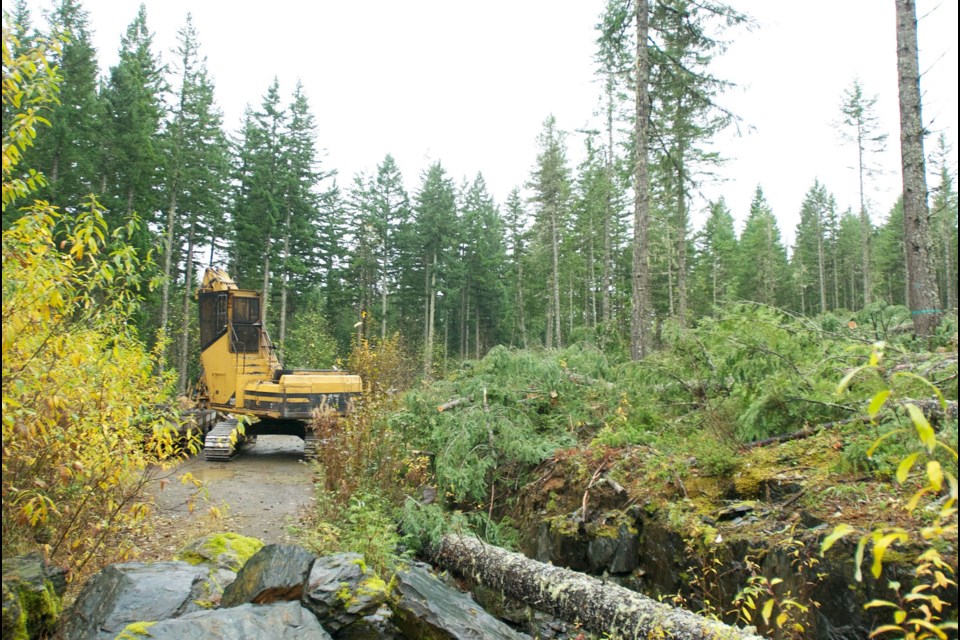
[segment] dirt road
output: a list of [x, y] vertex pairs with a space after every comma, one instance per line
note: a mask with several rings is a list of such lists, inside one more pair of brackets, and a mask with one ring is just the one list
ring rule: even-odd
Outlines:
[[[292, 542], [295, 538], [290, 528], [298, 523], [301, 513], [314, 502], [312, 469], [302, 458], [302, 439], [290, 436], [260, 436], [255, 444], [246, 446], [230, 462], [207, 462], [200, 456], [192, 457], [172, 471], [157, 475], [147, 488], [156, 503], [153, 517], [155, 534], [141, 545], [148, 557], [167, 558], [176, 550], [203, 534], [216, 531], [229, 531], [258, 538], [265, 543]], [[199, 493], [193, 484], [182, 484], [178, 478], [188, 472], [204, 483]]]

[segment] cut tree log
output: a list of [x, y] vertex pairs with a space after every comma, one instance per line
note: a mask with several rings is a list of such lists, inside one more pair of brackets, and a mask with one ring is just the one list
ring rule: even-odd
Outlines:
[[472, 395], [467, 397], [455, 398], [439, 405], [438, 404], [437, 411], [439, 412], [443, 412], [457, 407], [464, 404], [468, 403], [472, 401]]
[[705, 618], [688, 611], [663, 604], [630, 590], [581, 573], [539, 562], [467, 536], [448, 534], [429, 552], [433, 562], [540, 610], [581, 625], [588, 630], [611, 637], [630, 639], [653, 638], [669, 638], [678, 640], [761, 640], [755, 633]]

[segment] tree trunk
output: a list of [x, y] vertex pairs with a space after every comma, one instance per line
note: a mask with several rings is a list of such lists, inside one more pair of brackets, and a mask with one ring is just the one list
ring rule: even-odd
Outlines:
[[649, 323], [650, 308], [649, 293], [649, 172], [647, 160], [648, 126], [650, 106], [649, 91], [650, 64], [647, 46], [649, 23], [649, 11], [648, 0], [637, 0], [635, 10], [636, 29], [635, 94], [635, 138], [634, 173], [635, 181], [634, 232], [632, 258], [631, 350], [631, 359], [638, 360], [645, 358], [651, 351], [651, 341]]
[[824, 245], [824, 235], [822, 221], [822, 211], [818, 210], [816, 215], [817, 225], [818, 272], [818, 276], [821, 313], [826, 313], [827, 309], [826, 292], [825, 262]]
[[609, 76], [607, 82], [607, 148], [605, 168], [606, 185], [603, 226], [603, 260], [602, 277], [601, 316], [605, 331], [609, 331], [612, 317], [611, 300], [610, 292], [612, 287], [612, 228], [613, 206], [613, 160], [614, 156], [613, 135], [613, 77]]
[[864, 145], [862, 127], [858, 126], [858, 158], [860, 201], [861, 250], [862, 258], [864, 301], [864, 308], [871, 303], [871, 283], [870, 254], [871, 226], [865, 203], [864, 184], [864, 163], [863, 159]]
[[194, 239], [196, 224], [196, 215], [192, 216], [187, 238], [185, 285], [182, 308], [183, 316], [183, 324], [180, 339], [180, 346], [178, 376], [178, 389], [180, 394], [185, 393], [187, 382], [190, 319], [190, 304], [193, 274], [193, 259]]
[[929, 336], [939, 324], [942, 314], [931, 262], [932, 250], [929, 234], [929, 216], [925, 175], [919, 78], [916, 9], [914, 0], [896, 0], [897, 28], [897, 49], [900, 115], [901, 161], [903, 186], [904, 234], [908, 272], [908, 304], [911, 310], [915, 333], [919, 336]]
[[284, 349], [286, 326], [288, 289], [288, 265], [291, 215], [291, 210], [288, 208], [285, 221], [285, 230], [282, 249], [281, 282], [281, 295], [278, 340], [281, 356], [283, 355]]
[[559, 213], [555, 204], [552, 204], [550, 214], [551, 238], [552, 262], [552, 272], [551, 281], [552, 303], [554, 311], [554, 340], [556, 348], [560, 348], [562, 343], [561, 336], [562, 315], [559, 276], [559, 240], [558, 219]]
[[[166, 336], [169, 314], [169, 296], [171, 277], [173, 248], [177, 203], [176, 178], [170, 191], [164, 240], [164, 252], [163, 281], [161, 298], [160, 332]], [[158, 365], [162, 372], [163, 364], [163, 359], [159, 359]]]
[[523, 601], [534, 608], [582, 625], [586, 629], [607, 637], [630, 638], [672, 638], [678, 640], [728, 639], [733, 640], [759, 640], [759, 636], [697, 615], [683, 609], [671, 607], [615, 584], [605, 583], [596, 578], [556, 566], [545, 564], [482, 542], [475, 538], [447, 534], [431, 552], [432, 560], [442, 567], [451, 569], [511, 598]]
[[264, 246], [263, 275], [262, 284], [261, 323], [265, 329], [267, 325], [267, 314], [269, 298], [270, 270], [270, 261], [271, 239], [268, 234]]

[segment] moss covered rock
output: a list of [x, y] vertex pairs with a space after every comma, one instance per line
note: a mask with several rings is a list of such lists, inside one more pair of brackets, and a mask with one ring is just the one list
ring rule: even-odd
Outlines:
[[240, 535], [235, 533], [227, 532], [208, 535], [199, 539], [181, 549], [174, 558], [185, 561], [195, 565], [206, 563], [216, 567], [236, 572], [256, 553], [264, 546], [262, 541], [255, 538]]
[[32, 553], [24, 556], [3, 560], [3, 605], [2, 628], [3, 638], [34, 638], [45, 637], [52, 634], [61, 612], [62, 604], [62, 596], [66, 588], [65, 573], [62, 569], [49, 565], [40, 553]]

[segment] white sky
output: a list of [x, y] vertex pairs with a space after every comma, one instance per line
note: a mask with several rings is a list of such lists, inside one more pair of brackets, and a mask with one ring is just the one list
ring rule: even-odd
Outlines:
[[[325, 168], [338, 170], [340, 184], [346, 188], [358, 171], [372, 173], [388, 152], [396, 158], [412, 196], [428, 163], [438, 159], [457, 183], [482, 172], [495, 199], [501, 204], [512, 187], [525, 183], [536, 158], [536, 139], [548, 114], [555, 115], [559, 128], [567, 130], [571, 164], [579, 158], [582, 142], [575, 130], [600, 126], [592, 121], [601, 91], [594, 74], [595, 25], [605, 3], [601, 0], [495, 0], [460, 2], [453, 0], [276, 1], [226, 0], [144, 0], [157, 54], [169, 63], [178, 31], [191, 11], [229, 130], [237, 130], [245, 105], [257, 107], [274, 76], [278, 78], [286, 102], [299, 78], [304, 84], [319, 126], [318, 147], [326, 150]], [[716, 146], [729, 160], [721, 183], [703, 185], [704, 197], [723, 196], [741, 225], [755, 189], [760, 183], [787, 239], [792, 239], [803, 195], [818, 177], [837, 198], [841, 210], [858, 204], [855, 148], [841, 142], [835, 129], [842, 92], [859, 76], [868, 95], [879, 95], [877, 110], [888, 136], [888, 152], [876, 160], [884, 172], [868, 185], [873, 220], [885, 218], [900, 189], [894, 0], [728, 0], [757, 21], [758, 29], [740, 33], [726, 54], [716, 60], [715, 73], [740, 85], [721, 101], [742, 118], [743, 135], [718, 138]], [[957, 1], [918, 0], [924, 121], [935, 134], [944, 131], [952, 145], [957, 145]], [[121, 34], [135, 17], [139, 2], [132, 0], [80, 0], [88, 13], [103, 73], [116, 62]], [[49, 0], [32, 0], [35, 23]], [[928, 154], [935, 143], [933, 135], [927, 141]]]

